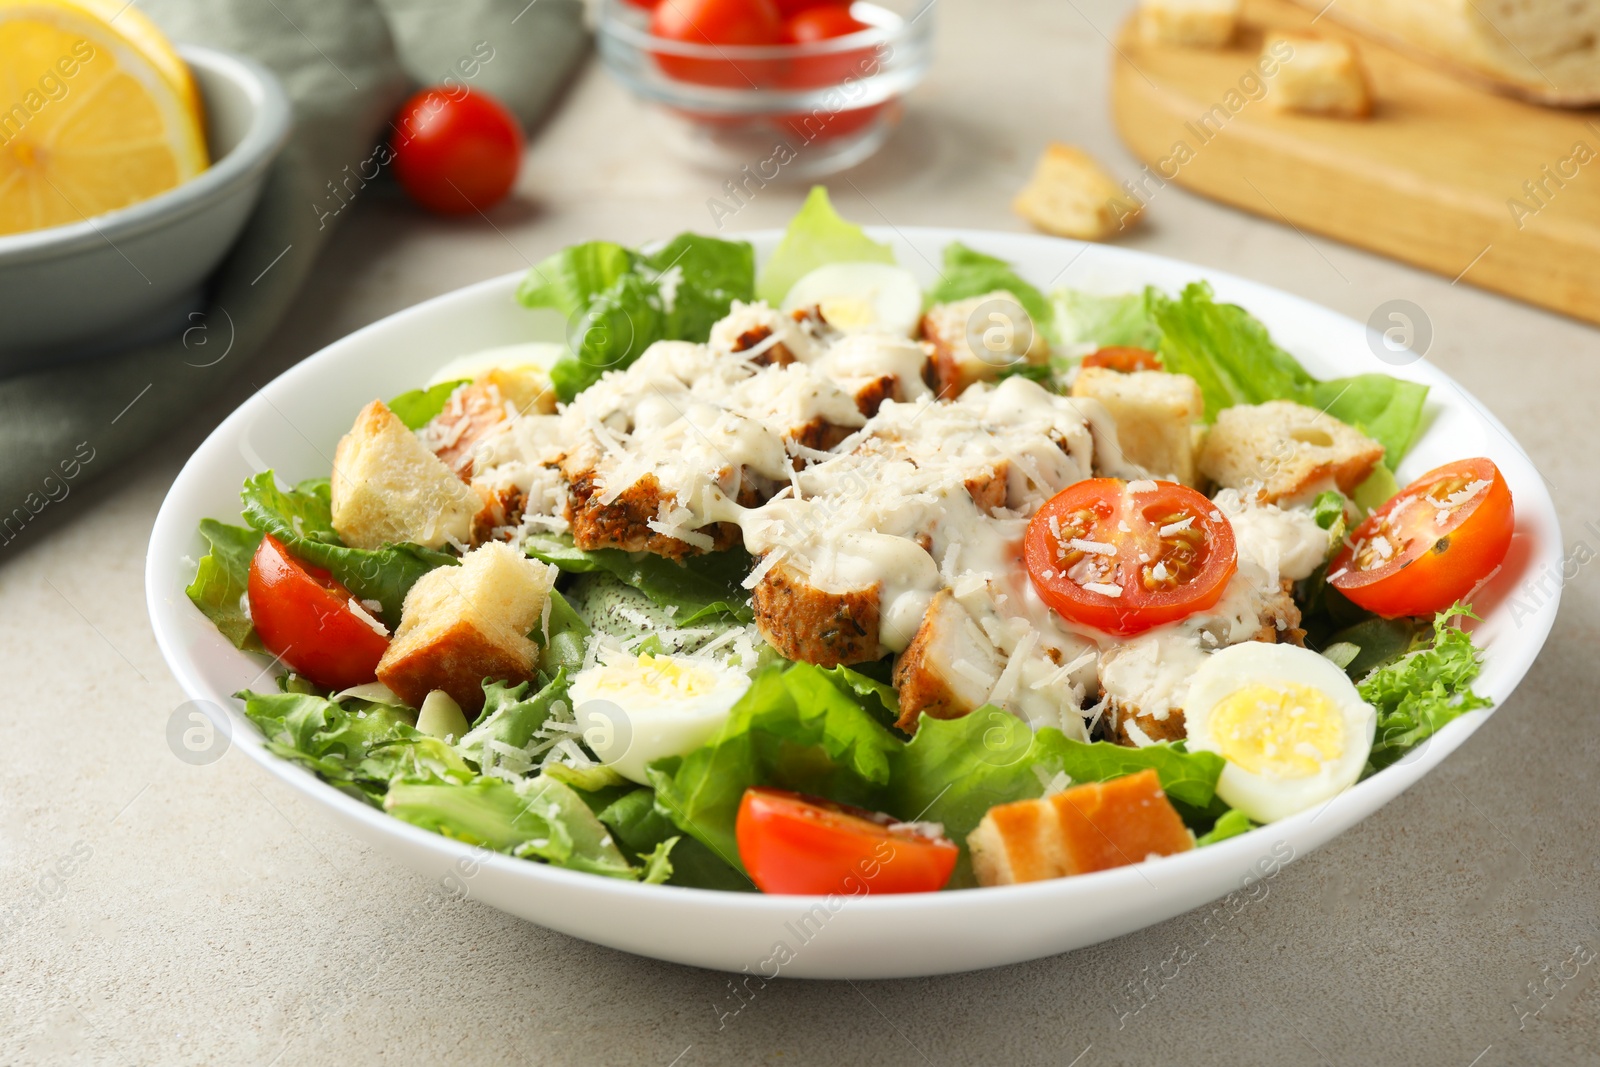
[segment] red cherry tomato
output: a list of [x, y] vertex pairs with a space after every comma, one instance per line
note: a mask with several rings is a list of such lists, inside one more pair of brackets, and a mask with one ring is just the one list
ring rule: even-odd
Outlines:
[[866, 107], [832, 112], [822, 109], [813, 112], [784, 115], [781, 120], [790, 133], [801, 143], [839, 138], [860, 132], [890, 108], [898, 108], [897, 100]]
[[1432, 615], [1466, 596], [1505, 559], [1515, 527], [1512, 494], [1495, 464], [1487, 458], [1474, 458], [1447, 464], [1421, 476], [1367, 518], [1346, 540], [1346, 546], [1328, 567], [1329, 583], [1358, 605], [1383, 616]]
[[[773, 0], [665, 0], [654, 8], [650, 29], [653, 35], [669, 40], [705, 46], [725, 45], [744, 46], [774, 45], [781, 41], [782, 22]], [[708, 85], [738, 88], [757, 87], [768, 81], [765, 61], [737, 62], [727, 59], [698, 58], [660, 53], [656, 58], [664, 73], [678, 80]]]
[[1103, 347], [1084, 357], [1081, 365], [1085, 368], [1105, 368], [1121, 373], [1131, 373], [1141, 371], [1162, 371], [1162, 365], [1156, 353], [1143, 348], [1122, 346]]
[[939, 890], [950, 880], [958, 855], [958, 847], [943, 837], [928, 836], [883, 814], [783, 790], [759, 787], [745, 791], [737, 817], [736, 836], [740, 857], [753, 882], [764, 892], [807, 895], [929, 892]]
[[1118, 635], [1133, 635], [1215, 605], [1238, 566], [1232, 525], [1202, 493], [1173, 482], [1130, 482], [1104, 477], [1076, 483], [1054, 496], [1031, 520], [1024, 538], [1024, 561], [1033, 585], [1047, 605], [1069, 620]]
[[790, 43], [811, 43], [827, 39], [844, 36], [869, 28], [868, 24], [854, 18], [846, 4], [805, 8], [785, 20], [783, 26], [783, 39]]
[[421, 91], [405, 103], [396, 116], [391, 144], [396, 175], [403, 189], [417, 204], [440, 214], [464, 214], [488, 209], [506, 196], [513, 186], [520, 167], [525, 140], [516, 118], [500, 103], [482, 92], [460, 88], [438, 88]]
[[252, 623], [263, 645], [297, 672], [318, 685], [338, 690], [374, 681], [377, 664], [389, 645], [389, 638], [378, 633], [352, 609], [353, 596], [326, 571], [296, 560], [278, 540], [265, 535], [249, 567], [247, 589]]
[[817, 7], [841, 7], [848, 10], [852, 0], [775, 0], [776, 7], [781, 17], [786, 19], [800, 12]]

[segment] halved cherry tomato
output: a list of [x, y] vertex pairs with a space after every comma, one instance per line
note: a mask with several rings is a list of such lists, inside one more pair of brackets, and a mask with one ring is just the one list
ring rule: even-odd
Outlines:
[[755, 786], [745, 791], [735, 825], [740, 858], [755, 885], [764, 892], [806, 895], [929, 892], [939, 890], [949, 881], [959, 853], [956, 845], [941, 836], [929, 836], [880, 813], [783, 790]]
[[[655, 6], [651, 21], [651, 34], [665, 39], [700, 45], [773, 45], [781, 42], [782, 22], [773, 0], [672, 0]], [[758, 87], [770, 79], [766, 61], [739, 62], [727, 59], [707, 59], [661, 53], [655, 56], [664, 73], [673, 78], [699, 84], [739, 88]]]
[[1158, 371], [1163, 369], [1162, 364], [1156, 353], [1146, 349], [1128, 346], [1112, 346], [1101, 348], [1083, 358], [1082, 366], [1086, 368], [1105, 368], [1121, 373], [1131, 373], [1139, 371]]
[[396, 177], [410, 198], [425, 208], [441, 214], [467, 214], [494, 206], [510, 192], [520, 168], [524, 143], [520, 125], [507, 108], [483, 92], [461, 88], [438, 88], [420, 91], [403, 105], [396, 117], [391, 142]]
[[295, 559], [278, 540], [269, 535], [264, 536], [249, 568], [247, 588], [252, 623], [263, 645], [297, 672], [318, 685], [338, 690], [376, 680], [375, 670], [390, 641], [356, 613], [353, 595], [326, 571]]
[[1371, 515], [1346, 539], [1346, 548], [1328, 565], [1329, 583], [1356, 604], [1385, 617], [1434, 614], [1466, 596], [1505, 559], [1515, 527], [1511, 492], [1495, 464], [1485, 457], [1449, 463], [1421, 476]]
[[1024, 561], [1034, 587], [1047, 605], [1069, 620], [1117, 635], [1133, 635], [1215, 605], [1238, 566], [1232, 525], [1205, 495], [1174, 482], [1131, 482], [1102, 477], [1078, 482], [1057, 494], [1031, 520], [1024, 539]]

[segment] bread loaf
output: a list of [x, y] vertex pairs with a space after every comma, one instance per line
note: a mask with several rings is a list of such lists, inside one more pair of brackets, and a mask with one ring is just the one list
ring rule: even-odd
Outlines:
[[1449, 69], [1489, 83], [1492, 87], [1543, 103], [1565, 106], [1586, 106], [1600, 103], [1600, 0], [1498, 0], [1495, 4], [1466, 0], [1341, 0], [1329, 6], [1322, 0], [1296, 0], [1301, 6], [1320, 12], [1355, 29], [1384, 40]]

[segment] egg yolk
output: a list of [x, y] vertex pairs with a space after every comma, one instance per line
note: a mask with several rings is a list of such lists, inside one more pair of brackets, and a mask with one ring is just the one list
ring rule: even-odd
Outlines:
[[623, 706], [645, 706], [660, 701], [696, 699], [716, 689], [718, 679], [714, 672], [671, 658], [642, 654], [635, 661], [609, 666], [600, 673], [589, 693], [591, 699], [609, 699]]
[[1343, 717], [1337, 705], [1318, 690], [1291, 682], [1275, 685], [1255, 684], [1236, 690], [1212, 710], [1210, 732], [1221, 756], [1253, 774], [1267, 773], [1277, 777], [1306, 777], [1316, 774], [1324, 764], [1341, 756], [1344, 736]]
[[845, 331], [867, 328], [877, 324], [877, 313], [871, 301], [855, 296], [835, 296], [824, 299], [820, 304], [823, 317], [830, 325]]

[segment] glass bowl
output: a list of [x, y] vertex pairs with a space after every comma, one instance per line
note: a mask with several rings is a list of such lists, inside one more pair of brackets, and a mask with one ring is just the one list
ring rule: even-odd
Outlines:
[[735, 191], [783, 179], [807, 179], [841, 171], [870, 157], [887, 139], [902, 115], [902, 97], [922, 80], [930, 63], [935, 0], [857, 0], [849, 12], [868, 29], [815, 43], [760, 46], [707, 45], [668, 40], [649, 33], [650, 12], [622, 0], [601, 0], [597, 26], [598, 49], [606, 68], [648, 108], [668, 143], [686, 160], [728, 174]]

